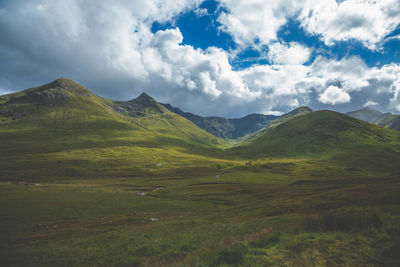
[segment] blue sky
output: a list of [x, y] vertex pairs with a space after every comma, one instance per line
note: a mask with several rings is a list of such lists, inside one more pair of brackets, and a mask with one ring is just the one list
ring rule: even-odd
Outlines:
[[[325, 45], [317, 35], [310, 35], [300, 26], [301, 22], [291, 17], [279, 30], [277, 34], [278, 39], [287, 42], [297, 42], [308, 47], [312, 47], [316, 50], [310, 58], [309, 63], [318, 55], [322, 55], [331, 58], [339, 59], [350, 56], [358, 56], [364, 60], [367, 65], [371, 67], [400, 62], [400, 39], [390, 39], [391, 36], [395, 36], [400, 34], [400, 25], [393, 31], [384, 38], [388, 41], [383, 43], [379, 51], [369, 49], [356, 39], [347, 41], [340, 41], [331, 46]], [[190, 10], [184, 13], [180, 14], [172, 20], [164, 23], [154, 22], [152, 25], [152, 31], [164, 30], [170, 28], [178, 27], [182, 33], [183, 37], [183, 44], [190, 45], [196, 48], [206, 49], [211, 46], [214, 46], [228, 51], [236, 49], [236, 44], [230, 35], [217, 29], [221, 25], [217, 20], [222, 11], [227, 11], [216, 1], [205, 1], [198, 7], [207, 10], [208, 14], [200, 16], [196, 15], [195, 10]], [[267, 58], [263, 57], [259, 50], [253, 49], [250, 47], [237, 55], [237, 57], [231, 61], [232, 66], [238, 69], [247, 67], [253, 64], [270, 64]], [[268, 46], [264, 46], [262, 52], [268, 52]]]
[[74, 0], [58, 3], [48, 0], [0, 1], [0, 93], [12, 92], [49, 82], [60, 77], [72, 78], [102, 96], [123, 101], [132, 98], [144, 91], [161, 101], [201, 115], [214, 115], [230, 117], [239, 117], [251, 113], [277, 114], [288, 111], [302, 105], [307, 105], [315, 109], [329, 109], [344, 112], [368, 106], [383, 111], [400, 113], [400, 0], [363, 1], [269, 0], [239, 1], [235, 0], [202, 1], [198, 0], [153, 0], [85, 2]]

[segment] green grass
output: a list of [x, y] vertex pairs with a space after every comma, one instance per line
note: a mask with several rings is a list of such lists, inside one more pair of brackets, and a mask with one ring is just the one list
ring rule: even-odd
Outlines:
[[[207, 265], [231, 263], [242, 263], [246, 265], [261, 265], [266, 262], [275, 265], [282, 263], [288, 266], [295, 264], [313, 265], [315, 257], [322, 263], [331, 261], [335, 263], [361, 266], [367, 263], [378, 266], [383, 262], [398, 262], [395, 254], [398, 238], [398, 227], [400, 198], [398, 194], [400, 187], [396, 177], [375, 177], [348, 175], [339, 177], [328, 176], [323, 179], [304, 176], [278, 175], [271, 171], [259, 172], [231, 170], [218, 178], [208, 176], [200, 177], [193, 173], [188, 174], [186, 178], [166, 177], [113, 177], [108, 179], [70, 180], [25, 185], [12, 182], [3, 182], [0, 186], [1, 226], [3, 261], [6, 266], [34, 265], [47, 266], [64, 264], [73, 265], [115, 265], [137, 263], [145, 266], [164, 265]], [[136, 192], [147, 192], [146, 196], [138, 196]], [[159, 218], [155, 223], [150, 218]]]
[[374, 126], [331, 112], [315, 112], [289, 120], [235, 147], [203, 131], [187, 120], [170, 112], [155, 102], [143, 109], [130, 111], [134, 116], [116, 112], [112, 107], [119, 103], [99, 98], [65, 79], [53, 86], [72, 97], [52, 105], [44, 104], [30, 94], [46, 89], [41, 87], [0, 98], [0, 108], [0, 231], [0, 266], [290, 266], [399, 266], [400, 216], [399, 133]]

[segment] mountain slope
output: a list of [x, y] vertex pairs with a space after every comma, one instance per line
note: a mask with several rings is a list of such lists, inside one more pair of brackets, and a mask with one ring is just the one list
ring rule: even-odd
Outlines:
[[[147, 95], [143, 94], [137, 98], [129, 101], [112, 101], [99, 97], [77, 83], [67, 79], [59, 79], [51, 83], [13, 94], [1, 96], [0, 109], [0, 139], [7, 142], [0, 142], [0, 166], [2, 170], [0, 178], [21, 177], [28, 175], [46, 177], [66, 175], [74, 173], [93, 175], [95, 170], [120, 171], [120, 168], [131, 169], [131, 174], [147, 172], [146, 164], [154, 166], [160, 162], [170, 162], [170, 169], [173, 170], [172, 162], [193, 162], [201, 160], [212, 161], [203, 158], [225, 144], [218, 138], [202, 130], [186, 119], [168, 110]], [[29, 173], [22, 171], [29, 165]]]
[[348, 115], [355, 118], [371, 123], [379, 125], [386, 128], [396, 130], [400, 130], [400, 115], [396, 115], [389, 113], [382, 113], [379, 111], [369, 108], [364, 108], [359, 110], [346, 113]]
[[272, 121], [280, 117], [278, 116], [258, 114], [251, 114], [241, 118], [231, 119], [220, 117], [204, 117], [188, 112], [184, 112], [178, 108], [173, 107], [169, 104], [163, 104], [166, 108], [175, 113], [181, 116], [186, 118], [191, 121], [199, 127], [216, 136], [226, 139], [235, 139], [257, 131], [269, 124]]
[[353, 118], [342, 114], [330, 111], [317, 111], [301, 116], [297, 116], [283, 123], [260, 134], [254, 138], [249, 140], [240, 147], [235, 149], [243, 154], [288, 156], [299, 155], [319, 155], [327, 153], [332, 153], [336, 151], [347, 151], [355, 147], [362, 145], [373, 146], [377, 145], [391, 149], [389, 145], [394, 144], [393, 148], [398, 150], [398, 143], [400, 140], [400, 133], [382, 128]]

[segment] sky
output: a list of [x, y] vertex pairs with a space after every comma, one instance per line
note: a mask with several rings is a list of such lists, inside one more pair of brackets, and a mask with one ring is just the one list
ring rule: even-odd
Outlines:
[[10, 93], [50, 82], [61, 77], [73, 79], [103, 97], [118, 100], [128, 100], [136, 97], [142, 92], [146, 92], [157, 100], [203, 116], [241, 117], [251, 113], [280, 114], [305, 105], [317, 110], [328, 109], [343, 112], [369, 107], [385, 112], [400, 113], [400, 0], [205, 0], [105, 0], [101, 1], [79, 0], [0, 0], [0, 94]]

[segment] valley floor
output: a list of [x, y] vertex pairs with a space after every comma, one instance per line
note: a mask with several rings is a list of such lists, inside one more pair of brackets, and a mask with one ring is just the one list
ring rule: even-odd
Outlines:
[[266, 158], [254, 161], [233, 161], [204, 173], [188, 168], [186, 172], [151, 175], [125, 175], [97, 178], [74, 177], [70, 179], [15, 182], [11, 177], [0, 182], [0, 266], [225, 266], [232, 265], [255, 266], [400, 266], [400, 184], [397, 168], [386, 172], [363, 169], [350, 169], [342, 163], [320, 159], [284, 158]]

